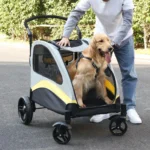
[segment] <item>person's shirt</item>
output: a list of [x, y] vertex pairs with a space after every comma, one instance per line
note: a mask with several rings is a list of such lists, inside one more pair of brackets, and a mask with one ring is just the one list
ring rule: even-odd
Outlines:
[[111, 40], [115, 43], [119, 45], [121, 45], [122, 41], [124, 41], [129, 38], [133, 34], [132, 25], [133, 7], [134, 9], [133, 0], [110, 0], [107, 2], [102, 1], [104, 0], [80, 0], [76, 7], [75, 8], [70, 14], [68, 19], [64, 27], [63, 37], [69, 37], [72, 31], [80, 19], [86, 11], [90, 8], [93, 10], [96, 16], [96, 21], [95, 26], [94, 33], [104, 33], [108, 35]]

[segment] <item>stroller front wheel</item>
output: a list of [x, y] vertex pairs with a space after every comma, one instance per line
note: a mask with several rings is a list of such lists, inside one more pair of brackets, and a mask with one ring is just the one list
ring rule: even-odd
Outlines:
[[124, 118], [120, 116], [116, 116], [112, 118], [110, 122], [109, 129], [112, 134], [116, 136], [121, 136], [125, 134], [127, 130], [127, 126], [125, 118]]
[[66, 127], [66, 126], [60, 124], [56, 126], [53, 131], [53, 137], [55, 141], [59, 144], [66, 144], [70, 141], [71, 137], [71, 130]]

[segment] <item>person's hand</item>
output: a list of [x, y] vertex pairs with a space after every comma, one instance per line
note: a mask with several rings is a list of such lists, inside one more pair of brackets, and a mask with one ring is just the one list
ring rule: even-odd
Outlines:
[[68, 38], [64, 37], [58, 42], [56, 43], [60, 46], [68, 46], [66, 45], [70, 46], [70, 42]]
[[117, 44], [112, 41], [111, 42], [111, 45], [113, 48], [114, 51], [118, 46], [119, 48], [118, 44]]

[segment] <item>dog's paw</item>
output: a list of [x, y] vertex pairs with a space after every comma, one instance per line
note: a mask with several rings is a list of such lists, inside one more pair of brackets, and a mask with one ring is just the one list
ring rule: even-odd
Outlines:
[[113, 102], [114, 101], [111, 100], [107, 101], [107, 104], [113, 104]]
[[86, 108], [86, 105], [82, 103], [80, 103], [79, 106], [81, 108]]
[[113, 101], [111, 100], [107, 97], [105, 97], [105, 102], [108, 104], [113, 104]]

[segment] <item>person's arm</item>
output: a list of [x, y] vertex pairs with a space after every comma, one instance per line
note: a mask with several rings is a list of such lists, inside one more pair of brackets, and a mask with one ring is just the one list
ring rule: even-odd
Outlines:
[[90, 3], [89, 0], [80, 0], [76, 7], [75, 8], [70, 14], [67, 21], [66, 22], [66, 23], [64, 27], [63, 37], [65, 37], [69, 38], [70, 36], [70, 35], [80, 19], [90, 7]]
[[133, 9], [129, 9], [131, 10], [123, 10], [123, 23], [120, 28], [117, 34], [116, 35], [116, 36], [113, 40], [113, 41], [116, 46], [120, 46], [121, 44], [121, 43], [128, 33], [132, 26], [133, 11]]
[[69, 38], [73, 30], [76, 26], [80, 19], [85, 13], [85, 11], [79, 10], [74, 9], [70, 14], [68, 18], [64, 27], [63, 36], [64, 37]]
[[125, 37], [128, 33], [132, 26], [133, 12], [134, 7], [133, 0], [123, 0], [122, 9], [123, 23], [120, 28], [117, 34], [116, 35], [116, 36], [113, 40], [113, 42], [119, 46], [121, 45], [121, 43]]
[[73, 30], [76, 26], [78, 22], [80, 19], [90, 7], [90, 5], [89, 0], [80, 0], [80, 1], [75, 8], [70, 14], [68, 18], [64, 27], [63, 35], [62, 36], [62, 40], [59, 42], [57, 43], [61, 46], [64, 46], [69, 45], [70, 47], [69, 38]]

